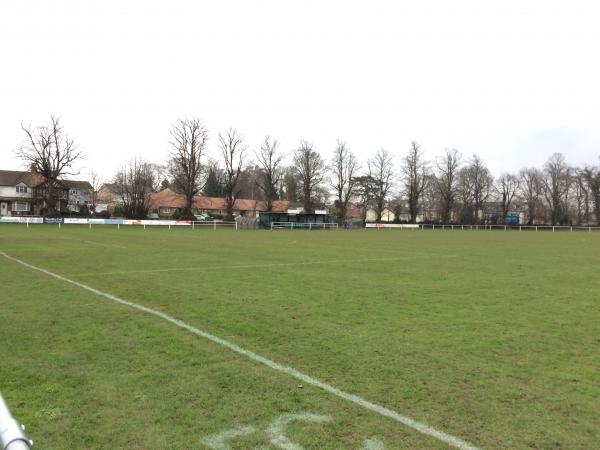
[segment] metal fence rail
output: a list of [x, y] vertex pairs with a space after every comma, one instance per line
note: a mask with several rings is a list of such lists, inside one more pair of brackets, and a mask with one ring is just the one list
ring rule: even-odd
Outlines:
[[293, 230], [295, 229], [316, 230], [331, 229], [338, 230], [339, 226], [336, 222], [314, 223], [306, 223], [284, 222], [271, 222], [271, 230], [280, 229], [289, 229]]
[[24, 432], [24, 426], [19, 424], [13, 417], [10, 412], [1, 394], [0, 395], [0, 442], [2, 445], [2, 450], [30, 450], [34, 443], [27, 438]]
[[550, 232], [565, 232], [582, 231], [587, 232], [600, 231], [600, 227], [592, 226], [560, 226], [538, 225], [447, 225], [421, 224], [420, 229], [445, 230], [473, 230], [478, 231], [482, 230], [525, 231], [530, 231], [539, 232], [543, 231]]

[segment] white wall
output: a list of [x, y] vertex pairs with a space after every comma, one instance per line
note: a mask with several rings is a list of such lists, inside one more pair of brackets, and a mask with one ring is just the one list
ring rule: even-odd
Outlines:
[[28, 187], [27, 189], [27, 193], [16, 193], [16, 186], [0, 186], [0, 197], [14, 197], [26, 199], [31, 199], [33, 195], [33, 189]]

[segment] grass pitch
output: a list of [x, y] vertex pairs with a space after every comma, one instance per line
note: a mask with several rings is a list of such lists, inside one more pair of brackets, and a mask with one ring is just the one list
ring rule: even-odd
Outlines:
[[[483, 448], [591, 449], [600, 446], [600, 233], [572, 233], [489, 231], [252, 231], [93, 227], [0, 225], [0, 249], [13, 257], [103, 291], [166, 313], [204, 331]], [[16, 417], [26, 425], [38, 448], [223, 449], [426, 449], [449, 448], [447, 444], [253, 361], [151, 315], [112, 302], [100, 296], [0, 257], [0, 388]], [[218, 442], [224, 431], [233, 439]]]

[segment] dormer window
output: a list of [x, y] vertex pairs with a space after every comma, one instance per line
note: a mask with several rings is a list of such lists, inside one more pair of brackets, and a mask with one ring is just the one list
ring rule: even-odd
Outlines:
[[26, 186], [22, 186], [18, 185], [20, 186], [16, 186], [16, 192], [19, 193], [27, 193], [27, 188]]

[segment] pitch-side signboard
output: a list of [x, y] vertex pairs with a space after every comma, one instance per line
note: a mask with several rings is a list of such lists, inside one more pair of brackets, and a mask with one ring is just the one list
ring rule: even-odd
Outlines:
[[366, 225], [365, 223], [365, 228], [400, 228], [415, 229], [419, 228], [419, 224], [398, 224], [390, 223], [392, 224], [386, 223], [367, 223]]
[[167, 226], [171, 225], [176, 226], [187, 225], [191, 225], [190, 221], [163, 220], [133, 220], [125, 219], [122, 224], [129, 225], [141, 225], [156, 226], [158, 225]]
[[39, 217], [29, 217], [7, 216], [2, 216], [4, 217], [0, 217], [0, 222], [9, 223], [43, 223], [43, 218]]

